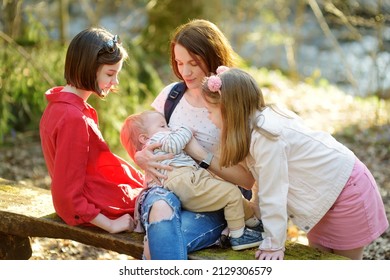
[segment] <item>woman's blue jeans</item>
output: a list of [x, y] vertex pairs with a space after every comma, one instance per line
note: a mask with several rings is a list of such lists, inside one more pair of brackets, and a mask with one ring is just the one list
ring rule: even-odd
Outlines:
[[[147, 191], [141, 205], [141, 220], [145, 228], [148, 241], [151, 259], [158, 260], [187, 260], [187, 253], [202, 249], [212, 245], [219, 239], [222, 231], [226, 226], [226, 222], [223, 214], [223, 210], [214, 212], [197, 213], [181, 209], [181, 203], [177, 196], [172, 192], [160, 187], [155, 187]], [[149, 213], [154, 203], [160, 200], [165, 201], [173, 210], [173, 214], [170, 219], [149, 223]]]

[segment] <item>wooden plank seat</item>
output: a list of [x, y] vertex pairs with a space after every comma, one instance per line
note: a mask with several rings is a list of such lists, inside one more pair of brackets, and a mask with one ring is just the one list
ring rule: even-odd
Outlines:
[[[88, 245], [113, 251], [131, 256], [137, 259], [141, 259], [143, 248], [143, 234], [126, 232], [114, 234], [108, 233], [98, 228], [92, 227], [80, 227], [70, 226], [66, 224], [56, 215], [52, 203], [50, 191], [48, 190], [7, 180], [0, 178], [0, 259], [28, 259], [32, 256], [32, 251], [30, 243], [30, 237], [42, 237], [73, 240]], [[189, 259], [224, 260], [253, 260], [256, 249], [251, 249], [240, 251], [234, 251], [230, 249], [223, 249], [215, 246], [189, 254]], [[343, 259], [343, 258], [333, 254], [321, 252], [304, 245], [287, 241], [286, 248], [285, 259], [305, 260], [306, 259]]]

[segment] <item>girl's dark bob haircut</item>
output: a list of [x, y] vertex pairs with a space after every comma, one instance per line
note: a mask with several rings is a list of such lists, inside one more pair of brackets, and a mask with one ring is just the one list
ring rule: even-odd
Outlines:
[[112, 34], [103, 28], [89, 28], [82, 31], [73, 38], [68, 48], [66, 55], [64, 77], [67, 84], [80, 89], [94, 92], [102, 97], [104, 96], [103, 92], [99, 87], [97, 81], [97, 72], [102, 65], [113, 65], [128, 57], [127, 51], [123, 47], [118, 36]]

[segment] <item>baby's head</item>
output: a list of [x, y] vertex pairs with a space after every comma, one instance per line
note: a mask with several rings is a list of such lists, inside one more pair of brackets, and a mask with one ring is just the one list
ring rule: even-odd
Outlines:
[[164, 116], [160, 112], [149, 110], [136, 114], [130, 115], [125, 121], [121, 129], [120, 136], [120, 140], [122, 145], [126, 150], [130, 157], [133, 159], [136, 152], [142, 149], [144, 145], [152, 135], [156, 133], [162, 131], [166, 131], [170, 129], [167, 124]]

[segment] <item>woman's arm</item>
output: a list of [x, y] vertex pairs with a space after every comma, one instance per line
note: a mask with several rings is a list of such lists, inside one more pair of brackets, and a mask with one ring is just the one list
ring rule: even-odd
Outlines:
[[[250, 171], [243, 166], [239, 164], [231, 167], [225, 168], [221, 168], [219, 165], [219, 157], [215, 154], [209, 167], [212, 172], [223, 179], [232, 183], [240, 186], [246, 189], [251, 189], [255, 181]], [[207, 157], [208, 153], [198, 142], [195, 138], [191, 138], [193, 139], [186, 145], [185, 151], [194, 159], [199, 162]]]
[[214, 157], [209, 168], [213, 173], [222, 178], [246, 189], [249, 190], [254, 186], [255, 180], [252, 175], [250, 171], [240, 164], [226, 168], [221, 168], [219, 164], [219, 160], [218, 156], [214, 156]]
[[159, 155], [154, 155], [153, 150], [160, 147], [162, 143], [152, 143], [154, 144], [147, 145], [140, 151], [136, 152], [133, 159], [136, 164], [145, 171], [145, 175], [146, 174], [155, 181], [159, 183], [161, 179], [167, 179], [166, 176], [157, 171], [159, 169], [163, 169], [171, 171], [173, 168], [167, 165], [161, 164], [161, 161], [173, 158], [173, 154]]
[[[161, 181], [158, 179], [166, 179], [166, 176], [157, 171], [159, 169], [172, 170], [172, 167], [161, 163], [162, 160], [171, 159], [176, 154], [182, 153], [183, 149], [192, 137], [192, 131], [186, 127], [182, 127], [178, 129], [168, 132], [161, 133], [163, 132], [158, 133], [151, 137], [150, 142], [151, 144], [146, 145], [144, 149], [136, 153], [134, 157], [134, 160], [144, 171], [150, 173], [147, 175], [157, 182]], [[152, 150], [158, 148], [169, 155], [164, 155], [161, 153], [156, 153], [160, 155], [155, 155]]]

